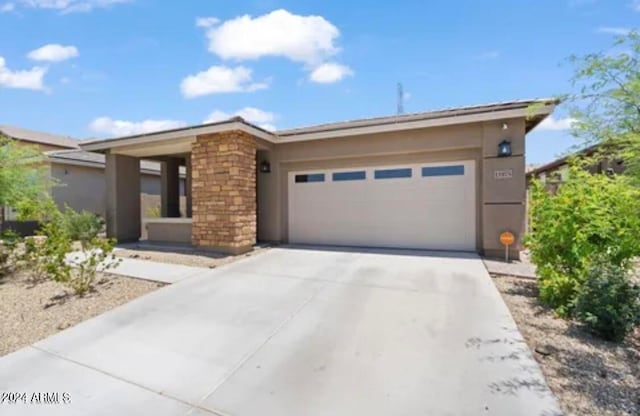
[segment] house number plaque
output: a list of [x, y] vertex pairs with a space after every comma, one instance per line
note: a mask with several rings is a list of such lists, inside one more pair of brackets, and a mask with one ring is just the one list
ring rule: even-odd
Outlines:
[[512, 169], [509, 169], [505, 170], [495, 170], [494, 173], [494, 179], [500, 180], [505, 179], [512, 179], [513, 177], [513, 171]]

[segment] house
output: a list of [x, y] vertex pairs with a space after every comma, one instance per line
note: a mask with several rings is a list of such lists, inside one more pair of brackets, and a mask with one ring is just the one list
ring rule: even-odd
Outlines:
[[[569, 170], [569, 158], [577, 156], [591, 157], [595, 155], [601, 145], [597, 144], [590, 146], [571, 154], [562, 157], [543, 165], [537, 167], [527, 172], [526, 176], [528, 185], [534, 177], [544, 183], [548, 188], [553, 189], [559, 184], [566, 180]], [[614, 173], [618, 174], [624, 172], [624, 164], [622, 160], [610, 160], [603, 158], [589, 167], [588, 170], [592, 173]]]
[[[525, 136], [553, 111], [558, 102], [555, 98], [506, 102], [403, 115], [365, 119], [269, 132], [236, 117], [225, 121], [146, 134], [83, 142], [82, 150], [106, 154], [108, 235], [122, 241], [137, 241], [140, 237], [139, 165], [141, 160], [160, 160], [166, 186], [162, 188], [164, 217], [148, 222], [149, 241], [189, 243], [196, 247], [239, 253], [249, 250], [257, 241], [303, 244], [476, 251], [489, 255], [503, 255], [504, 249], [499, 240], [500, 234], [508, 229], [516, 235], [516, 250], [525, 227]], [[181, 165], [186, 171], [186, 218], [177, 218], [178, 174]]]
[[[106, 203], [105, 157], [101, 154], [82, 151], [79, 146], [80, 141], [69, 137], [40, 132], [7, 125], [0, 125], [0, 134], [13, 139], [22, 144], [37, 147], [44, 155], [44, 160], [52, 178], [56, 181], [57, 185], [51, 191], [53, 199], [61, 209], [67, 205], [78, 211], [83, 210], [104, 216]], [[157, 210], [160, 206], [161, 182], [160, 163], [148, 161], [141, 164], [140, 171], [142, 204], [145, 208], [142, 212], [143, 217]], [[4, 207], [4, 216], [5, 220], [13, 220], [17, 215], [10, 207]], [[180, 180], [183, 207], [182, 211], [185, 215], [184, 186], [184, 171]]]

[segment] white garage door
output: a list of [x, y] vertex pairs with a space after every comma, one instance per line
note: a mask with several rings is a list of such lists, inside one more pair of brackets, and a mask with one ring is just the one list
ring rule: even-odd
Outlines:
[[474, 251], [476, 246], [476, 212], [475, 161], [458, 162], [359, 168], [332, 170], [318, 170], [289, 173], [289, 242], [303, 244], [317, 244], [376, 247], [411, 248]]

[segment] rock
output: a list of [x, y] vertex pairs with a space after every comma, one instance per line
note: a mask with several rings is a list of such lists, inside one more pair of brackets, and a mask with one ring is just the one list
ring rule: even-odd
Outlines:
[[210, 269], [214, 269], [218, 266], [214, 265], [210, 265], [209, 267]]
[[57, 326], [57, 329], [61, 331], [70, 327], [71, 325], [71, 324], [67, 322], [63, 322]]
[[128, 257], [136, 259], [140, 257], [140, 255], [138, 254], [132, 254]]
[[551, 349], [547, 346], [536, 346], [535, 348], [535, 352], [539, 354], [544, 356], [548, 356], [552, 354], [552, 353]]

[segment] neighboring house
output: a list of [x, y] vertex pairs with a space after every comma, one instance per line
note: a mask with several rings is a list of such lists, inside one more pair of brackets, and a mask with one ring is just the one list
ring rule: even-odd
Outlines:
[[[535, 168], [527, 172], [527, 184], [534, 178], [538, 179], [550, 189], [554, 189], [566, 179], [569, 171], [569, 159], [574, 156], [584, 156], [588, 157], [593, 156], [597, 151], [600, 145], [592, 145], [577, 152], [557, 159], [553, 161]], [[588, 170], [592, 173], [622, 173], [624, 170], [624, 164], [622, 160], [611, 160], [603, 159], [588, 167]]]
[[[56, 135], [5, 125], [0, 125], [0, 133], [21, 143], [37, 147], [46, 155], [44, 160], [57, 184], [51, 191], [53, 199], [61, 209], [66, 205], [78, 211], [84, 210], [104, 216], [106, 203], [105, 157], [101, 154], [82, 151], [79, 146], [81, 141], [68, 137]], [[159, 212], [161, 188], [161, 163], [144, 161], [140, 166], [140, 184], [142, 203], [146, 208], [141, 214], [145, 216], [155, 211]], [[13, 220], [17, 215], [10, 207], [4, 207], [4, 216], [5, 220]], [[180, 178], [181, 195], [184, 195], [184, 171]], [[182, 201], [183, 206], [182, 213], [186, 214], [184, 207], [186, 202]]]
[[[106, 154], [107, 190], [107, 233], [122, 242], [140, 240], [140, 201], [132, 195], [140, 193], [138, 164], [141, 159], [164, 160], [163, 218], [148, 222], [149, 240], [190, 243], [194, 246], [236, 253], [247, 251], [258, 241], [346, 246], [473, 251], [495, 256], [505, 254], [498, 237], [505, 229], [515, 233], [517, 250], [525, 227], [525, 136], [553, 111], [559, 101], [552, 99], [507, 102], [345, 122], [270, 132], [237, 118], [225, 121], [147, 134], [84, 142], [81, 149]], [[187, 218], [168, 218], [177, 216], [178, 174], [181, 165], [186, 169]]]

